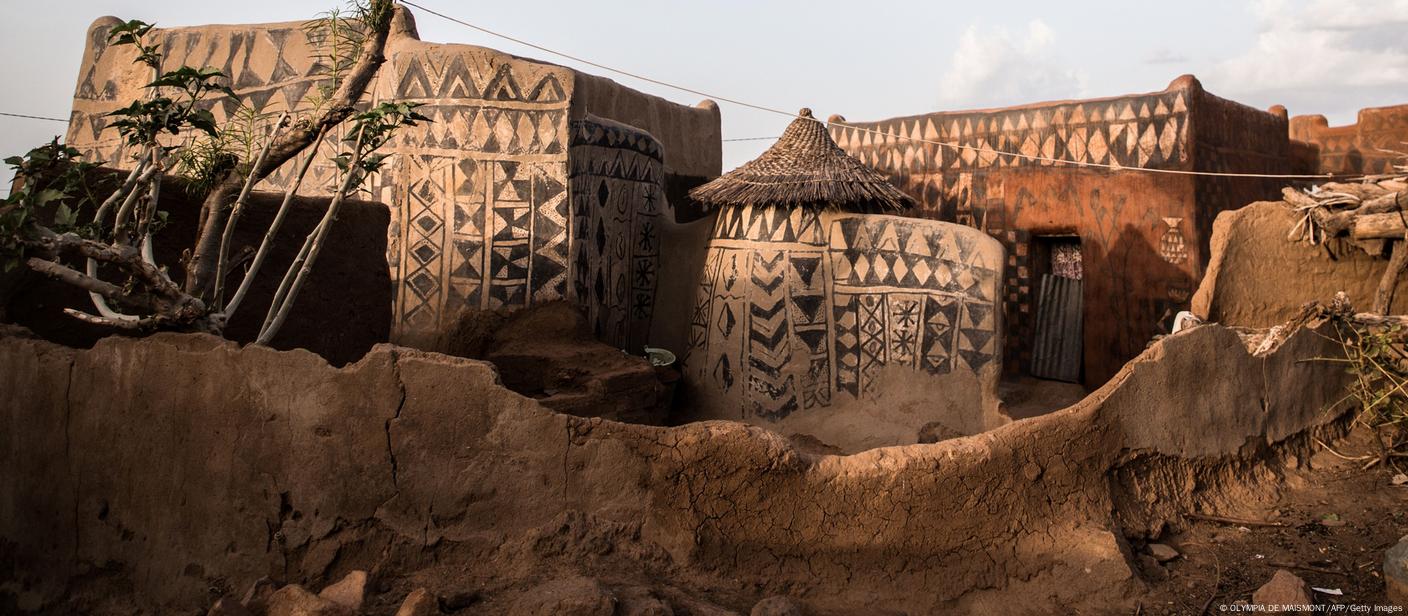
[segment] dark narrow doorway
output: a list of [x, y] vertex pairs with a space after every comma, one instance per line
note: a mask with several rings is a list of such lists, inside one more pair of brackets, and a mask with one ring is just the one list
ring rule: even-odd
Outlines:
[[1072, 382], [1081, 381], [1083, 361], [1083, 264], [1080, 239], [1073, 235], [1036, 236], [1033, 240], [1033, 264], [1039, 280], [1031, 364], [1029, 368], [1031, 375], [1040, 378]]

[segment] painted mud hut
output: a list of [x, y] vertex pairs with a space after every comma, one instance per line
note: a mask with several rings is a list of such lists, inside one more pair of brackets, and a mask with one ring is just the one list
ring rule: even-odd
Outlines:
[[[386, 47], [387, 60], [368, 89], [367, 100], [416, 102], [433, 121], [402, 132], [385, 148], [392, 156], [385, 169], [370, 180], [371, 197], [390, 208], [386, 258], [394, 293], [389, 337], [399, 344], [428, 348], [451, 330], [464, 311], [516, 309], [564, 299], [579, 303], [606, 302], [593, 318], [609, 340], [635, 344], [650, 315], [630, 308], [653, 291], [654, 279], [619, 287], [619, 270], [591, 298], [609, 246], [595, 242], [594, 207], [624, 207], [607, 226], [626, 224], [623, 234], [650, 235], [651, 221], [668, 199], [719, 175], [722, 165], [719, 108], [710, 100], [691, 107], [629, 89], [608, 79], [482, 47], [421, 41], [411, 11], [399, 7]], [[330, 79], [318, 59], [326, 56], [326, 35], [304, 22], [164, 28], [152, 31], [168, 67], [212, 66], [228, 75], [235, 95], [210, 109], [220, 125], [254, 116], [271, 121], [282, 112], [309, 109]], [[129, 49], [108, 45], [107, 33], [119, 20], [105, 16], [90, 26], [66, 141], [90, 158], [131, 168], [108, 113], [141, 96], [147, 77]], [[324, 151], [310, 170], [307, 193], [327, 192], [339, 171]], [[261, 190], [282, 190], [297, 166], [292, 161], [261, 184]], [[569, 178], [588, 174], [597, 177], [588, 194], [575, 193]], [[624, 258], [648, 268], [651, 246]]]
[[[968, 225], [985, 231], [1006, 245], [1004, 310], [1007, 324], [1005, 357], [1007, 373], [1083, 382], [1090, 387], [1101, 385], [1146, 347], [1152, 336], [1168, 332], [1177, 313], [1186, 309], [1209, 260], [1208, 243], [1216, 213], [1278, 195], [1283, 180], [1196, 175], [1188, 172], [1283, 174], [1314, 172], [1290, 140], [1284, 107], [1263, 111], [1212, 95], [1192, 75], [1183, 75], [1162, 91], [1096, 99], [1045, 102], [1010, 108], [932, 113], [867, 122], [837, 121], [831, 124], [832, 135], [845, 151], [888, 176], [921, 203], [916, 215]], [[1066, 332], [1076, 332], [1077, 344], [1057, 344]]]
[[[956, 431], [971, 432], [990, 427], [984, 417], [982, 392], [994, 387], [999, 373], [1001, 341], [1000, 313], [1002, 245], [977, 230], [954, 224], [882, 214], [910, 208], [914, 200], [836, 146], [824, 125], [804, 109], [774, 145], [760, 157], [691, 192], [691, 197], [716, 213], [708, 243], [705, 270], [693, 307], [686, 372], [700, 416], [786, 424], [827, 441], [840, 409], [857, 400], [899, 395], [888, 405], [867, 404], [860, 414], [905, 409], [893, 421], [912, 435], [919, 425], [938, 419]], [[956, 376], [965, 386], [919, 382], [913, 373]], [[905, 379], [902, 387], [883, 386], [887, 379]]]

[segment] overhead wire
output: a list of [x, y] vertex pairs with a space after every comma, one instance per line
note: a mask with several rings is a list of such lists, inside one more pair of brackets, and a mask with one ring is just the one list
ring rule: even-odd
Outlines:
[[24, 114], [5, 112], [0, 112], [0, 116], [18, 118], [50, 121], [67, 123], [71, 120], [60, 118], [43, 116]]
[[[1008, 156], [1036, 162], [1108, 169], [1118, 171], [1130, 171], [1176, 175], [1278, 179], [1346, 179], [1350, 176], [1331, 174], [1277, 174], [1222, 172], [1123, 166], [1116, 164], [1080, 161], [1000, 150], [992, 148], [906, 136], [835, 120], [831, 125], [852, 129], [888, 138], [1000, 156]], [[643, 75], [590, 60], [492, 30], [432, 9], [412, 0], [400, 0], [402, 4], [413, 7], [432, 15], [482, 33], [576, 62], [636, 80], [738, 106], [788, 117], [826, 123], [820, 119], [712, 93]], [[759, 140], [767, 138], [740, 138], [723, 140], [729, 142]]]
[[[863, 132], [887, 138], [997, 156], [1007, 156], [1034, 162], [1126, 171], [1179, 175], [1276, 179], [1345, 179], [1352, 177], [1333, 174], [1279, 174], [1224, 172], [1153, 168], [1074, 160], [1000, 150], [993, 148], [907, 136], [842, 121], [831, 121], [831, 125]], [[485, 34], [619, 75], [671, 89], [742, 107], [793, 118], [825, 123], [820, 119], [712, 93], [617, 68], [501, 33], [437, 11], [412, 0], [401, 0], [402, 4], [416, 8], [427, 13]], [[68, 123], [67, 119], [18, 113], [0, 112], [0, 116]], [[724, 143], [770, 140], [776, 137], [723, 138]]]

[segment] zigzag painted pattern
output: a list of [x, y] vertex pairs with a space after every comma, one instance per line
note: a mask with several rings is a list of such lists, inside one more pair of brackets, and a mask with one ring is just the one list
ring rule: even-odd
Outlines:
[[785, 281], [788, 264], [785, 251], [760, 251], [754, 251], [751, 275], [752, 288], [758, 292], [750, 306], [748, 357], [748, 375], [750, 411], [752, 415], [768, 419], [781, 419], [797, 409], [797, 398], [793, 375], [789, 374], [788, 367], [792, 360], [791, 342], [786, 293], [779, 293]]

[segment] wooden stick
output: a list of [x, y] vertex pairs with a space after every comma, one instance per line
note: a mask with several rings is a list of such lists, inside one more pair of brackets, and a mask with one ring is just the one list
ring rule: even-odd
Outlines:
[[151, 318], [136, 320], [118, 320], [106, 318], [69, 308], [64, 308], [65, 314], [77, 319], [91, 324], [127, 330], [136, 330], [153, 327], [158, 323], [157, 319]]
[[1383, 273], [1374, 297], [1372, 312], [1379, 314], [1389, 314], [1399, 278], [1408, 266], [1408, 231], [1400, 235], [1402, 239], [1394, 244], [1389, 262]]
[[1276, 522], [1248, 520], [1228, 517], [1191, 513], [1184, 516], [1189, 518], [1204, 521], [1233, 525], [1268, 527], [1286, 527], [1286, 523]]
[[1349, 577], [1348, 573], [1338, 570], [1295, 563], [1282, 561], [1267, 561], [1263, 563], [1265, 566], [1283, 568], [1296, 569], [1318, 573]]
[[35, 271], [70, 285], [109, 297], [116, 298], [124, 296], [124, 290], [118, 286], [87, 275], [55, 262], [31, 256], [25, 263]]
[[1406, 228], [1405, 221], [1408, 216], [1399, 212], [1390, 212], [1386, 213], [1364, 214], [1355, 216], [1350, 236], [1355, 239], [1397, 239], [1403, 237]]

